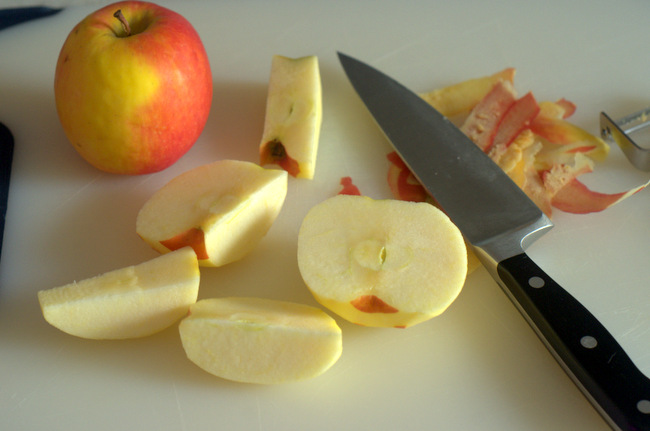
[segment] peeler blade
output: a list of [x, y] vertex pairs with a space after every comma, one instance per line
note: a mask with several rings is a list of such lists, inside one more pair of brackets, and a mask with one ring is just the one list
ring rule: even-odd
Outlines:
[[650, 147], [642, 147], [638, 142], [633, 139], [632, 134], [638, 134], [642, 131], [650, 131], [650, 107], [645, 109], [631, 114], [618, 120], [614, 121], [605, 112], [601, 112], [600, 117], [600, 126], [602, 138], [612, 140], [616, 142], [630, 162], [638, 169], [646, 171], [650, 171]]

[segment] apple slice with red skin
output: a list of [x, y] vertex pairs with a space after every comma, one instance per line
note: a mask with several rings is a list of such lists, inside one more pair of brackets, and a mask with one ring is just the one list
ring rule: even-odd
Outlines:
[[314, 175], [322, 116], [322, 101], [320, 75], [317, 56], [309, 56], [298, 58], [292, 58], [277, 55], [273, 56], [268, 89], [263, 135], [259, 146], [261, 166], [275, 163], [294, 177], [311, 179]]
[[279, 166], [290, 174], [291, 176], [296, 177], [300, 174], [300, 167], [298, 162], [289, 156], [283, 143], [276, 138], [270, 141], [265, 143], [261, 146], [260, 159], [261, 166], [262, 165], [274, 164]]
[[136, 233], [162, 254], [188, 245], [194, 248], [201, 266], [221, 266], [243, 258], [261, 241], [279, 214], [287, 192], [287, 172], [279, 169], [267, 169], [250, 162], [231, 160], [222, 160], [199, 166], [176, 177], [152, 195], [139, 212], [136, 222]]
[[192, 247], [196, 254], [198, 259], [204, 260], [209, 258], [205, 245], [205, 236], [203, 230], [199, 228], [191, 228], [186, 231], [179, 234], [169, 239], [160, 241], [161, 244], [172, 251], [188, 246]]
[[397, 313], [399, 310], [389, 305], [378, 297], [374, 295], [363, 295], [351, 301], [352, 306], [365, 313]]

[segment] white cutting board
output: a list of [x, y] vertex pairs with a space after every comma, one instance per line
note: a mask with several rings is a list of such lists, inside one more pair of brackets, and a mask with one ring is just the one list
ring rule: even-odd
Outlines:
[[[148, 176], [121, 177], [100, 173], [81, 160], [66, 141], [55, 112], [52, 84], [57, 53], [72, 26], [98, 6], [70, 8], [56, 16], [0, 32], [0, 119], [15, 132], [16, 148], [0, 272], [0, 429], [7, 430], [342, 430], [607, 430], [605, 423], [568, 378], [483, 268], [471, 275], [460, 297], [442, 316], [406, 330], [362, 328], [339, 320], [344, 336], [344, 355], [330, 371], [310, 381], [282, 386], [258, 386], [230, 383], [203, 372], [185, 358], [175, 326], [157, 335], [138, 340], [113, 342], [76, 339], [48, 326], [40, 312], [35, 292], [156, 257], [156, 253], [134, 234], [135, 215], [148, 196], [174, 176], [207, 161], [228, 158], [256, 161], [263, 121], [267, 82], [272, 54], [320, 57], [324, 97], [324, 119], [315, 180], [291, 180], [287, 200], [278, 221], [255, 251], [239, 263], [202, 271], [201, 297], [253, 295], [317, 305], [301, 281], [295, 261], [297, 228], [311, 206], [339, 191], [338, 179], [350, 175], [364, 194], [378, 198], [390, 196], [385, 180], [389, 147], [346, 80], [336, 58], [337, 49], [375, 65], [418, 92], [493, 73], [511, 65], [519, 70], [515, 82], [520, 95], [532, 89], [539, 101], [567, 97], [579, 106], [572, 122], [596, 134], [601, 109], [617, 118], [650, 105], [650, 56], [646, 55], [650, 1], [571, 1], [355, 1], [246, 1], [162, 3], [186, 16], [200, 33], [210, 57], [214, 79], [214, 102], [206, 130], [191, 151], [169, 170]], [[646, 374], [650, 374], [650, 266], [650, 190], [602, 213], [579, 216], [555, 213], [556, 227], [528, 250], [533, 259], [601, 319]], [[609, 159], [583, 180], [597, 190], [615, 193], [646, 181], [650, 174], [634, 169], [614, 146]]]

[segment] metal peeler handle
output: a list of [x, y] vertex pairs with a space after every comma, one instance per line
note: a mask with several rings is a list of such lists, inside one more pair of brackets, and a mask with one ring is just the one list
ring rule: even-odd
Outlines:
[[632, 139], [631, 134], [642, 130], [650, 126], [650, 107], [634, 113], [615, 121], [610, 118], [605, 112], [601, 112], [600, 117], [600, 121], [601, 135], [603, 139], [611, 139], [617, 143], [631, 163], [640, 170], [650, 171], [650, 148], [646, 148], [642, 147]]

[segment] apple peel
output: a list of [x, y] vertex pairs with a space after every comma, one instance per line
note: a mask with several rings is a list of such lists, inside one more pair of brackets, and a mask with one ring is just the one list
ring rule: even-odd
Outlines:
[[516, 71], [514, 68], [506, 68], [490, 76], [481, 77], [467, 80], [462, 82], [421, 94], [420, 96], [445, 116], [452, 117], [468, 114], [478, 102], [482, 100], [485, 96], [494, 86], [498, 81], [506, 81], [513, 84]]
[[464, 133], [483, 150], [486, 151], [492, 146], [494, 139], [498, 131], [503, 117], [515, 101], [516, 97], [513, 85], [506, 81], [498, 81], [492, 89], [472, 110], [460, 129]]
[[348, 176], [346, 177], [341, 178], [340, 183], [342, 187], [341, 192], [340, 190], [339, 194], [350, 195], [355, 195], [360, 196], [361, 194], [360, 190], [358, 188], [353, 182], [351, 177]]
[[578, 214], [582, 214], [602, 211], [618, 203], [642, 190], [650, 184], [650, 181], [624, 192], [608, 194], [597, 192], [591, 190], [577, 179], [575, 178], [570, 181], [555, 194], [551, 201], [554, 207], [566, 212]]
[[[491, 82], [490, 77], [483, 77], [483, 83], [490, 81], [494, 87], [470, 108], [469, 113], [460, 128], [507, 173], [510, 177], [548, 216], [552, 215], [553, 207], [562, 211], [579, 214], [602, 211], [624, 200], [648, 186], [646, 183], [618, 193], [607, 194], [591, 190], [576, 178], [580, 175], [593, 171], [594, 162], [604, 161], [609, 153], [609, 145], [600, 138], [565, 120], [574, 114], [577, 105], [563, 97], [555, 102], [545, 101], [536, 104], [532, 91], [516, 101], [511, 80], [498, 79]], [[395, 199], [426, 201], [427, 197], [424, 189], [395, 153], [389, 153], [388, 158], [391, 163], [387, 178], [392, 195]], [[453, 88], [473, 85], [471, 80], [425, 94], [432, 94], [454, 96]], [[449, 105], [454, 102], [430, 101], [425, 95], [421, 96], [435, 107]]]

